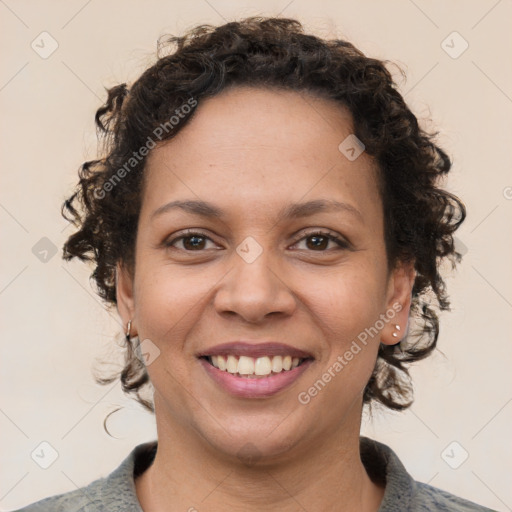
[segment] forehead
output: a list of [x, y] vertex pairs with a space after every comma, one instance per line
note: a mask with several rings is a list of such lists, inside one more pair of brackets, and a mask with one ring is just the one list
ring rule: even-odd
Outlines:
[[150, 154], [146, 163], [143, 209], [154, 209], [177, 197], [216, 199], [220, 201], [270, 208], [273, 202], [282, 206], [283, 201], [337, 196], [343, 200], [379, 203], [376, 169], [372, 159], [364, 153], [351, 162], [339, 149], [340, 143], [353, 134], [352, 117], [348, 109], [334, 101], [321, 98], [309, 93], [247, 87], [237, 87], [200, 102], [191, 120], [174, 138], [158, 146]]

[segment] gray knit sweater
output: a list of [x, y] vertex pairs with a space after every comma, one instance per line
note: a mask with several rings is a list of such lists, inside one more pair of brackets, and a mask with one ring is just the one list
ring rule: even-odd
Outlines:
[[[492, 510], [463, 499], [440, 489], [416, 481], [410, 476], [394, 451], [386, 445], [362, 436], [360, 437], [361, 459], [371, 479], [385, 484], [385, 493], [378, 512], [399, 512], [403, 511], [426, 512], [438, 511], [479, 512], [491, 511]], [[95, 480], [86, 487], [62, 494], [46, 498], [21, 509], [15, 512], [143, 512], [136, 494], [134, 479], [150, 466], [156, 453], [157, 441], [137, 445], [117, 468], [106, 477]]]

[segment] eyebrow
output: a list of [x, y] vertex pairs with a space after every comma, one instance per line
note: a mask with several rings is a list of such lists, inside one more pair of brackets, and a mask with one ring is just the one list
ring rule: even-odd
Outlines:
[[[351, 214], [358, 218], [363, 223], [364, 219], [360, 211], [356, 209], [353, 205], [335, 200], [318, 199], [300, 203], [293, 203], [282, 208], [278, 214], [278, 218], [285, 220], [308, 217], [318, 213], [334, 211], [343, 211]], [[155, 210], [151, 215], [151, 219], [175, 209], [180, 209], [189, 213], [208, 218], [216, 218], [223, 219], [226, 215], [221, 209], [211, 203], [200, 200], [175, 200], [164, 205]]]

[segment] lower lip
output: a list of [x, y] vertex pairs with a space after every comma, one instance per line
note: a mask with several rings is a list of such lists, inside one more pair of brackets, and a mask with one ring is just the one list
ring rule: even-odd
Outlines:
[[305, 361], [300, 365], [291, 370], [284, 370], [278, 374], [273, 375], [266, 377], [251, 378], [235, 376], [226, 371], [222, 371], [212, 365], [206, 360], [201, 358], [200, 361], [209, 376], [225, 390], [235, 396], [245, 398], [265, 398], [276, 394], [280, 391], [289, 386], [299, 378], [314, 360], [309, 359]]

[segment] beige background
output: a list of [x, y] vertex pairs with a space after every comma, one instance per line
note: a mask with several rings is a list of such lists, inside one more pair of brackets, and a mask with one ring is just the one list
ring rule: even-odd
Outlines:
[[[65, 264], [60, 257], [61, 245], [72, 230], [60, 216], [60, 205], [75, 183], [78, 165], [95, 154], [94, 112], [105, 98], [103, 87], [133, 79], [152, 61], [157, 37], [166, 32], [177, 34], [198, 23], [217, 23], [254, 14], [296, 17], [318, 35], [345, 37], [372, 56], [389, 59], [403, 66], [409, 77], [400, 87], [418, 116], [430, 116], [442, 133], [440, 140], [456, 162], [448, 186], [465, 200], [469, 217], [457, 236], [467, 249], [464, 262], [449, 282], [454, 312], [443, 315], [438, 354], [413, 368], [417, 402], [405, 413], [375, 412], [372, 422], [366, 415], [363, 433], [390, 445], [417, 479], [501, 511], [512, 510], [510, 421], [512, 416], [511, 356], [512, 256], [511, 235], [512, 193], [511, 154], [512, 72], [510, 64], [512, 6], [510, 0], [454, 1], [376, 1], [304, 0], [227, 2], [222, 0], [156, 1], [31, 1], [0, 0], [1, 38], [0, 104], [2, 110], [0, 216], [2, 231], [0, 285], [1, 329], [0, 510], [10, 510], [49, 495], [74, 489], [112, 471], [137, 443], [155, 438], [154, 418], [120, 393], [118, 383], [105, 388], [95, 385], [90, 372], [96, 358], [115, 357], [117, 348], [112, 339], [120, 330], [116, 313], [107, 313], [88, 282], [89, 269], [82, 263]], [[58, 459], [45, 471], [29, 455], [45, 440], [58, 451]], [[58, 49], [45, 60], [30, 46], [45, 30], [58, 42]], [[47, 237], [59, 252], [41, 262], [42, 237]], [[121, 404], [124, 408], [110, 418], [111, 438], [102, 430], [105, 415]], [[450, 468], [461, 460], [464, 449], [470, 456], [457, 470]], [[458, 58], [453, 58], [466, 42], [470, 45]]]

